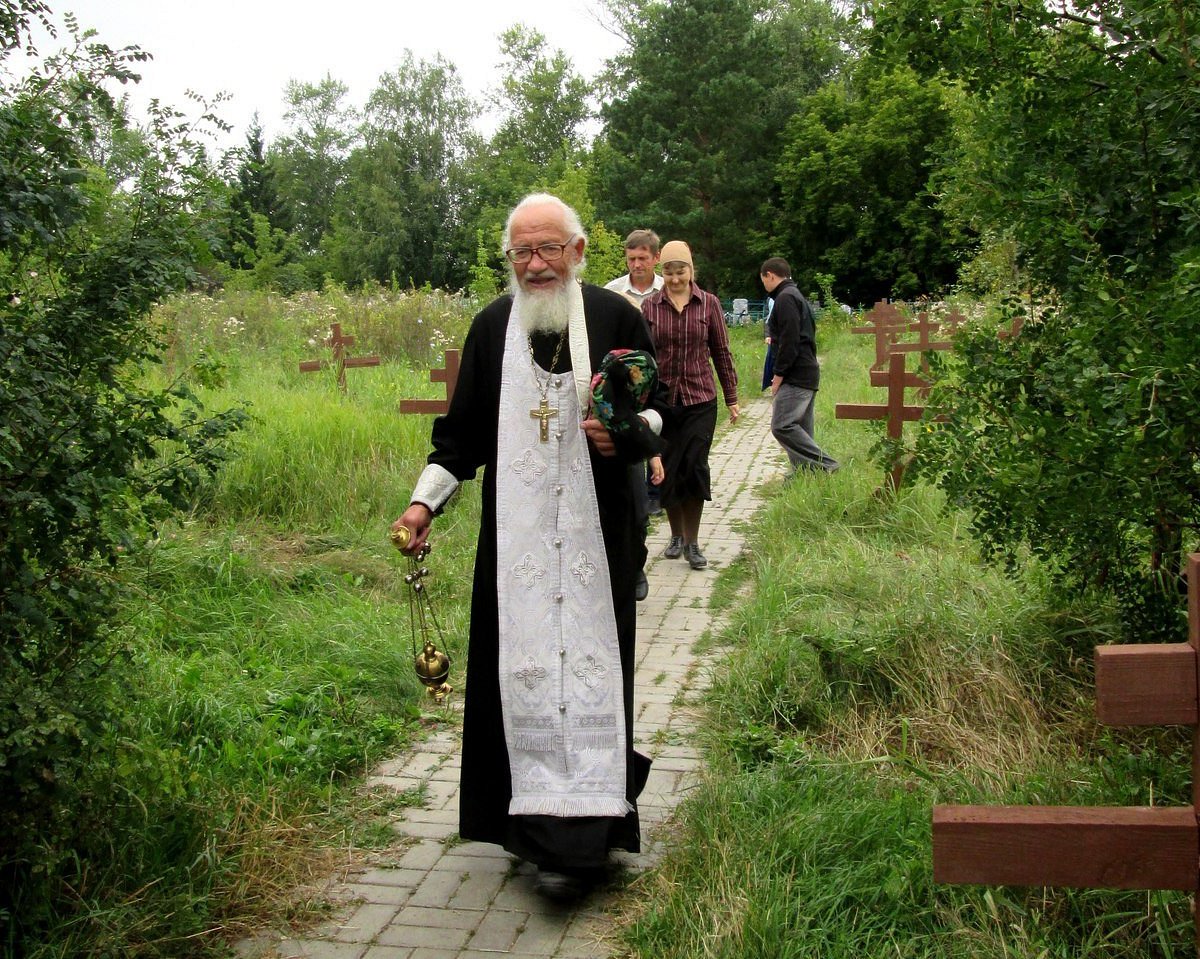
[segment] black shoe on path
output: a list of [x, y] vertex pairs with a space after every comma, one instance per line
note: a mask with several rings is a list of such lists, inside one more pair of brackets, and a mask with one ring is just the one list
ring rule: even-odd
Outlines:
[[635, 586], [635, 599], [639, 602], [643, 601], [647, 598], [649, 589], [647, 577], [644, 570], [639, 572], [637, 583]]
[[545, 898], [558, 903], [568, 903], [576, 901], [588, 891], [588, 884], [575, 876], [539, 868], [535, 882], [535, 890]]

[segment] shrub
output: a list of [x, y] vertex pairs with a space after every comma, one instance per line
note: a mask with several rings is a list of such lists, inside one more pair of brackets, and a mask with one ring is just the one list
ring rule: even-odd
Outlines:
[[[110, 630], [118, 586], [111, 572], [119, 556], [180, 504], [223, 459], [222, 439], [242, 422], [239, 411], [208, 418], [190, 392], [180, 385], [147, 388], [140, 371], [159, 351], [146, 318], [156, 298], [182, 285], [205, 256], [205, 222], [191, 211], [206, 208], [214, 176], [180, 114], [160, 107], [147, 134], [131, 132], [103, 84], [136, 79], [131, 66], [146, 56], [135, 48], [116, 51], [74, 33], [74, 46], [0, 91], [0, 268], [6, 299], [0, 330], [0, 608], [0, 850], [0, 916], [28, 926], [37, 916], [14, 908], [37, 884], [70, 883], [67, 870], [86, 870], [88, 851], [103, 850], [116, 769], [107, 743], [124, 710], [119, 691], [126, 651]], [[44, 5], [28, 0], [0, 16], [0, 61], [24, 41], [30, 16], [46, 16]], [[117, 175], [89, 160], [96, 142], [104, 140]]]

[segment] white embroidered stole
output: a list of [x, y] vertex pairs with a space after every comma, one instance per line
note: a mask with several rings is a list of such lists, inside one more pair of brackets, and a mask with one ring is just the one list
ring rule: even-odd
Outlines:
[[530, 415], [540, 402], [526, 337], [515, 311], [509, 320], [502, 370], [497, 457], [497, 577], [499, 608], [499, 677], [504, 728], [512, 777], [511, 815], [623, 816], [634, 808], [626, 799], [626, 740], [621, 669], [611, 589], [586, 438], [581, 428], [576, 375], [551, 374], [547, 400], [557, 413], [550, 421], [549, 442], [539, 442], [539, 421]]

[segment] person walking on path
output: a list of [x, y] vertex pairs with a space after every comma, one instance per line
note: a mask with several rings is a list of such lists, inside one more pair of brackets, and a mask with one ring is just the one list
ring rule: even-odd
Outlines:
[[684, 557], [692, 569], [702, 569], [708, 564], [699, 544], [699, 530], [705, 502], [711, 500], [709, 456], [717, 421], [716, 385], [713, 374], [714, 365], [731, 421], [736, 423], [739, 413], [737, 376], [730, 349], [724, 314], [717, 296], [702, 290], [695, 282], [691, 250], [683, 241], [669, 241], [661, 251], [664, 288], [647, 299], [642, 306], [657, 353], [660, 378], [667, 392], [669, 407], [664, 413], [663, 438], [669, 445], [664, 459], [665, 479], [659, 490], [672, 535], [664, 554], [668, 558]]
[[810, 305], [791, 278], [791, 267], [785, 259], [775, 257], [765, 260], [760, 269], [760, 279], [766, 291], [775, 300], [768, 327], [774, 352], [771, 388], [773, 399], [771, 431], [786, 453], [792, 465], [793, 475], [800, 470], [822, 470], [828, 473], [836, 472], [840, 464], [820, 448], [813, 439], [814, 403], [819, 384], [819, 367], [816, 354], [815, 317]]
[[[640, 849], [637, 797], [649, 772], [649, 759], [633, 751], [633, 680], [636, 576], [646, 549], [637, 531], [627, 466], [641, 457], [615, 439], [589, 411], [593, 374], [613, 350], [653, 351], [645, 322], [624, 296], [578, 282], [587, 240], [576, 213], [553, 195], [536, 194], [522, 200], [510, 214], [503, 238], [513, 292], [492, 302], [474, 318], [463, 348], [458, 385], [447, 413], [433, 422], [432, 452], [405, 512], [392, 526], [409, 530], [408, 554], [417, 551], [427, 538], [432, 520], [462, 482], [484, 468], [483, 513], [476, 558], [470, 622], [459, 825], [461, 838], [496, 844], [538, 867], [538, 889], [549, 898], [573, 898], [604, 876], [612, 849]], [[662, 423], [657, 412], [641, 413], [651, 428]]]
[[[624, 242], [625, 257], [628, 273], [605, 284], [605, 288], [622, 294], [639, 308], [648, 297], [662, 288], [663, 279], [655, 270], [660, 254], [660, 238], [653, 230], [639, 229], [629, 233]], [[644, 540], [650, 517], [661, 513], [658, 483], [654, 481], [654, 472], [649, 464], [638, 463], [630, 466], [630, 479], [639, 513], [636, 520]], [[644, 565], [639, 571], [635, 592], [636, 599], [640, 602], [646, 600], [649, 588]]]

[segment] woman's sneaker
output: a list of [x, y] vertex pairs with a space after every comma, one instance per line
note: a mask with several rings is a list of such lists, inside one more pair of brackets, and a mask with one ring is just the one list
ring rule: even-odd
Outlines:
[[669, 543], [664, 552], [664, 558], [674, 559], [680, 557], [683, 552], [683, 537], [677, 535], [671, 537]]
[[707, 560], [700, 550], [698, 544], [693, 543], [688, 545], [685, 552], [686, 558], [692, 569], [696, 570], [705, 568], [707, 565]]

